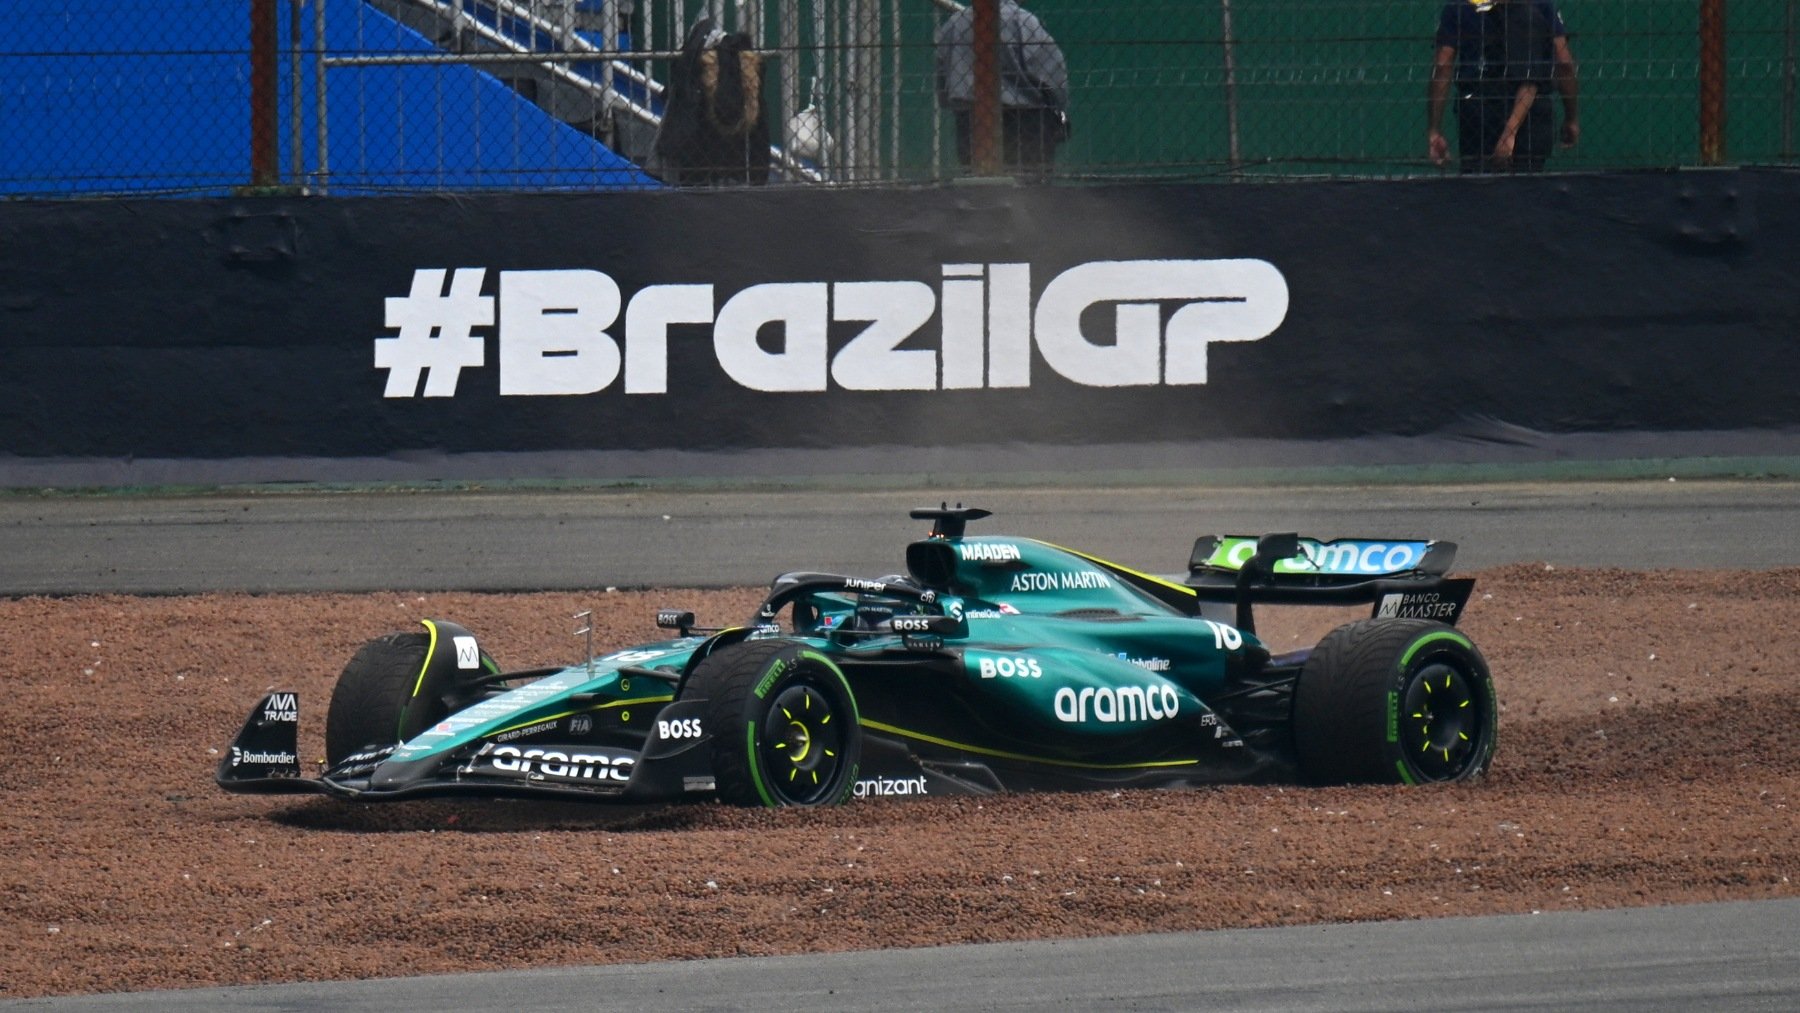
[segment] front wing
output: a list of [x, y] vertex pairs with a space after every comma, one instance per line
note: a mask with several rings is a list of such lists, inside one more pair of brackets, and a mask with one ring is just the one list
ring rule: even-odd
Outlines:
[[700, 726], [697, 718], [704, 701], [673, 702], [663, 709], [640, 748], [567, 744], [484, 742], [476, 749], [403, 761], [389, 759], [398, 744], [371, 746], [310, 777], [303, 775], [298, 752], [299, 707], [297, 693], [277, 692], [267, 695], [250, 714], [216, 769], [215, 780], [227, 792], [255, 794], [320, 794], [366, 802], [450, 796], [548, 798], [627, 803], [668, 802], [711, 795], [715, 789], [707, 735], [682, 734]]

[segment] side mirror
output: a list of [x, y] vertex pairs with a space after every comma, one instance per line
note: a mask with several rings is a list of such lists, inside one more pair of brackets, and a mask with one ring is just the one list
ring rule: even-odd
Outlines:
[[1258, 572], [1264, 574], [1272, 573], [1276, 563], [1300, 555], [1300, 539], [1296, 532], [1265, 534], [1258, 538], [1255, 552], [1250, 566], [1243, 568], [1248, 571], [1253, 567]]
[[1239, 569], [1236, 580], [1236, 610], [1235, 626], [1247, 633], [1255, 633], [1251, 593], [1251, 587], [1256, 578], [1272, 574], [1276, 563], [1300, 553], [1300, 539], [1296, 532], [1264, 534], [1257, 539], [1254, 555]]
[[683, 636], [687, 636], [695, 625], [695, 614], [691, 611], [687, 611], [675, 609], [659, 609], [656, 614], [655, 625], [660, 628], [676, 630]]
[[958, 561], [957, 549], [948, 542], [940, 540], [913, 541], [906, 547], [906, 561], [909, 574], [926, 588], [942, 590], [948, 588], [956, 576]]

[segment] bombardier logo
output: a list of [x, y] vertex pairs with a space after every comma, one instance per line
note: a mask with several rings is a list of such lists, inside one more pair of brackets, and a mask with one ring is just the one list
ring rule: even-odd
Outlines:
[[291, 752], [251, 751], [233, 745], [231, 756], [231, 767], [248, 764], [269, 765], [289, 765], [297, 763], [297, 755]]
[[[384, 397], [454, 397], [462, 371], [489, 366], [487, 331], [493, 332], [501, 396], [579, 396], [603, 392], [621, 379], [624, 394], [668, 394], [671, 325], [711, 326], [712, 356], [725, 374], [745, 389], [776, 392], [939, 390], [1030, 387], [1035, 351], [1053, 372], [1076, 384], [1100, 387], [1206, 384], [1211, 344], [1260, 340], [1279, 327], [1287, 315], [1290, 293], [1281, 271], [1262, 259], [1096, 261], [1079, 264], [1049, 278], [1033, 304], [1030, 263], [943, 264], [936, 286], [921, 280], [811, 281], [754, 284], [722, 298], [711, 283], [649, 285], [627, 296], [613, 277], [594, 269], [498, 270], [493, 295], [482, 295], [489, 268], [417, 268], [408, 295], [386, 298], [384, 325], [394, 333], [374, 339], [374, 367], [387, 372]], [[856, 335], [832, 353], [832, 325], [858, 325]]]

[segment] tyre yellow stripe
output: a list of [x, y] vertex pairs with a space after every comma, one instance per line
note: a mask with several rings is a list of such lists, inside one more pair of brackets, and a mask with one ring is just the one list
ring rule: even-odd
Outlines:
[[411, 694], [411, 698], [416, 698], [421, 691], [426, 672], [428, 670], [438, 642], [438, 628], [431, 620], [421, 620], [421, 624], [429, 630], [429, 639], [428, 648]]
[[1124, 574], [1173, 590], [1190, 597], [1198, 595], [1195, 590], [1184, 585], [1179, 584], [1073, 549], [1051, 543], [1045, 542], [1043, 544]]

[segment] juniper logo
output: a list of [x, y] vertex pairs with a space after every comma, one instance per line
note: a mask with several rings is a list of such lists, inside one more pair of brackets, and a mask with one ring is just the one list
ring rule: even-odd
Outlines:
[[[1067, 268], [1046, 281], [1034, 304], [1030, 263], [943, 264], [936, 285], [920, 280], [779, 282], [752, 285], [723, 298], [710, 283], [649, 285], [627, 296], [613, 277], [591, 269], [498, 271], [492, 295], [484, 295], [489, 268], [418, 268], [407, 295], [386, 298], [384, 325], [394, 333], [374, 339], [374, 367], [387, 372], [384, 397], [454, 397], [462, 371], [489, 366], [487, 332], [493, 333], [502, 396], [583, 396], [619, 387], [625, 394], [668, 394], [669, 330], [674, 325], [711, 325], [713, 357], [724, 374], [746, 389], [775, 392], [935, 390], [1030, 387], [1035, 352], [1052, 371], [1073, 383], [1101, 387], [1202, 385], [1209, 381], [1209, 350], [1215, 343], [1257, 341], [1278, 329], [1288, 313], [1289, 291], [1281, 271], [1262, 259], [1094, 261]], [[833, 354], [827, 341], [832, 325], [864, 325]]]

